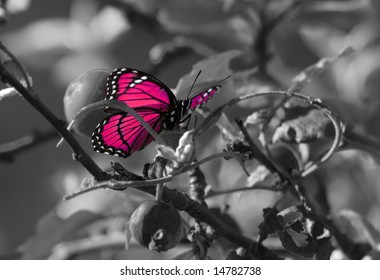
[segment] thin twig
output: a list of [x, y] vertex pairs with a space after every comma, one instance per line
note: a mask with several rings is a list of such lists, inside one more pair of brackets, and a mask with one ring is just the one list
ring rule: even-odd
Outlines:
[[12, 75], [8, 72], [6, 68], [0, 63], [0, 76], [2, 81], [10, 85], [16, 89], [38, 112], [45, 117], [54, 128], [67, 142], [70, 146], [74, 154], [74, 158], [78, 161], [86, 168], [88, 172], [92, 175], [98, 180], [103, 180], [107, 178], [107, 174], [103, 172], [101, 168], [96, 164], [80, 145], [70, 132], [65, 128], [64, 122], [56, 117], [52, 111], [43, 103], [37, 98]]
[[288, 175], [287, 172], [281, 170], [265, 156], [265, 154], [259, 149], [250, 136], [243, 123], [241, 120], [236, 119], [236, 122], [243, 134], [245, 139], [247, 142], [255, 158], [268, 169], [273, 172], [275, 172], [282, 176], [290, 179], [289, 173]]
[[205, 199], [208, 199], [212, 197], [229, 194], [237, 192], [249, 191], [258, 190], [264, 190], [276, 192], [281, 191], [283, 191], [283, 188], [275, 188], [271, 186], [256, 184], [256, 185], [249, 187], [245, 187], [229, 189], [217, 192], [212, 191], [208, 192], [205, 196]]
[[340, 147], [339, 146], [339, 151], [351, 149], [355, 149], [367, 152], [370, 155], [378, 162], [380, 162], [380, 142], [375, 138], [368, 135], [363, 134], [356, 131], [351, 128], [347, 127], [347, 128], [343, 135], [343, 140], [344, 144]]

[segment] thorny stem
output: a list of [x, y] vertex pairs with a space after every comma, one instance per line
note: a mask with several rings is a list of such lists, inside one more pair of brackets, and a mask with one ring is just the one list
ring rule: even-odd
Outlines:
[[74, 154], [74, 158], [82, 164], [88, 171], [92, 175], [98, 180], [103, 180], [107, 178], [107, 174], [102, 171], [102, 170], [92, 159], [84, 150], [70, 132], [66, 129], [63, 121], [59, 119], [52, 113], [48, 107], [37, 98], [14, 77], [8, 72], [2, 64], [0, 64], [0, 77], [3, 82], [8, 84], [16, 89], [37, 111], [46, 118], [49, 122], [55, 129], [67, 142], [70, 146]]

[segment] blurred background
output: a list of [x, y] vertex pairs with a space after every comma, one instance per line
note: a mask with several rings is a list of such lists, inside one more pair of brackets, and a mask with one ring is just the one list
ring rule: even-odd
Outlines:
[[[199, 88], [222, 79], [232, 73], [232, 77], [223, 90], [208, 103], [207, 108], [215, 108], [233, 98], [257, 90], [288, 89], [294, 76], [321, 58], [335, 56], [344, 48], [351, 45], [357, 52], [336, 62], [302, 90], [304, 94], [322, 98], [344, 119], [364, 134], [376, 138], [380, 137], [379, 121], [380, 55], [380, 4], [377, 0], [305, 1], [287, 0], [214, 0], [210, 1], [192, 0], [75, 0], [69, 1], [47, 0], [1, 0], [0, 40], [19, 60], [26, 68], [41, 99], [58, 117], [65, 119], [63, 99], [69, 83], [85, 72], [94, 69], [110, 70], [121, 66], [139, 69], [153, 74], [175, 91], [179, 98], [184, 98], [198, 68], [203, 71], [199, 80]], [[44, 227], [41, 218], [54, 214], [62, 220], [82, 210], [106, 217], [117, 217], [112, 225], [120, 231], [139, 202], [149, 197], [136, 191], [121, 193], [98, 191], [67, 202], [62, 202], [62, 197], [78, 188], [83, 178], [89, 174], [73, 160], [67, 144], [56, 149], [57, 137], [16, 155], [11, 163], [0, 159], [0, 255], [7, 255], [29, 239], [34, 240], [38, 226]], [[325, 211], [333, 216], [343, 209], [351, 209], [359, 213], [380, 230], [379, 185], [380, 181], [378, 164], [366, 153], [353, 150], [337, 154], [306, 181], [310, 188], [323, 188], [327, 194]], [[0, 145], [36, 132], [51, 131], [51, 126], [20, 95], [0, 100]], [[254, 191], [215, 198], [208, 201], [211, 206], [229, 205], [229, 213], [245, 235], [255, 238], [262, 215], [262, 209], [273, 205], [278, 195], [265, 191]], [[238, 164], [232, 161], [216, 160], [202, 167], [209, 185], [216, 191], [250, 184]], [[140, 174], [145, 163], [151, 162], [155, 153], [154, 144], [127, 159], [119, 159], [93, 152], [90, 138], [77, 135], [77, 139], [101, 167], [108, 168], [110, 160], [119, 161], [129, 170]], [[201, 137], [197, 148], [199, 159], [220, 151], [226, 146], [220, 139], [220, 132], [214, 128]], [[232, 120], [236, 117], [245, 117], [254, 109], [270, 105], [270, 99], [256, 103], [248, 102], [228, 110], [226, 114]], [[159, 258], [158, 254], [149, 253], [138, 248], [119, 258]], [[186, 175], [173, 182], [173, 186], [186, 186]], [[43, 258], [47, 255], [33, 255], [33, 248], [29, 248], [30, 258]], [[108, 250], [101, 258], [116, 258]], [[211, 55], [222, 54], [217, 60], [207, 60]], [[100, 258], [88, 254], [86, 258]], [[56, 229], [61, 226], [58, 219]]]

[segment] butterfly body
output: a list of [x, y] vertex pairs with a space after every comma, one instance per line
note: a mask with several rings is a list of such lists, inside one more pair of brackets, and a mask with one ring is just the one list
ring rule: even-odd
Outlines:
[[[107, 81], [107, 91], [106, 100], [111, 100], [115, 99], [125, 103], [132, 108], [158, 133], [164, 130], [172, 130], [179, 124], [186, 119], [189, 113], [201, 106], [211, 98], [219, 88], [219, 86], [212, 87], [195, 95], [194, 97], [183, 100], [177, 100], [172, 91], [164, 84], [153, 76], [138, 70], [127, 68], [118, 68], [112, 72]], [[134, 117], [124, 112], [117, 111], [111, 108], [105, 108], [111, 115], [105, 118], [96, 128], [92, 136], [93, 148], [98, 152], [109, 154], [122, 157], [127, 157], [134, 152], [142, 149], [155, 139], [153, 138]]]

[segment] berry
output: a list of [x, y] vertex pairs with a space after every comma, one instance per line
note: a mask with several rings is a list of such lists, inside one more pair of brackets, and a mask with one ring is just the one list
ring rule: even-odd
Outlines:
[[183, 235], [183, 224], [179, 212], [172, 206], [163, 202], [153, 200], [143, 202], [134, 212], [131, 217], [129, 223], [129, 229], [133, 237], [142, 245], [150, 249], [151, 250], [159, 252], [168, 250], [175, 247], [179, 242]]
[[[64, 111], [67, 121], [70, 122], [79, 110], [92, 103], [103, 100], [106, 96], [106, 81], [111, 72], [105, 70], [97, 69], [86, 72], [71, 82], [68, 86], [63, 100], [64, 106]], [[100, 110], [96, 111], [92, 111], [88, 113], [79, 120], [74, 123], [73, 130], [77, 133], [86, 137], [91, 135], [97, 124], [106, 116], [104, 112]]]

